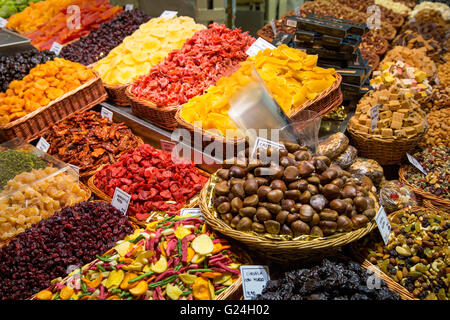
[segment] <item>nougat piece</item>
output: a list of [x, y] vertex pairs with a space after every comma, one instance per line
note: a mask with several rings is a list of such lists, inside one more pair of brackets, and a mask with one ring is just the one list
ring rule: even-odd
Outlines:
[[393, 129], [398, 130], [402, 128], [402, 121], [397, 121], [393, 120], [391, 123], [391, 124], [390, 128]]
[[380, 113], [379, 116], [380, 119], [384, 119], [391, 118], [392, 116], [392, 111], [388, 110], [390, 111], [385, 111]]
[[392, 115], [392, 121], [399, 121], [399, 122], [403, 121], [405, 114], [398, 112], [393, 112]]
[[382, 128], [381, 131], [381, 135], [384, 137], [392, 137], [393, 135], [393, 130], [390, 128]]

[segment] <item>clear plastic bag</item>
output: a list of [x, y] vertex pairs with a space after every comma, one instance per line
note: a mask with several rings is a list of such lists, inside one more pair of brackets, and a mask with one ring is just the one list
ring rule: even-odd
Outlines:
[[381, 185], [379, 197], [380, 199], [380, 203], [385, 209], [386, 213], [391, 213], [402, 209], [407, 206], [417, 206], [416, 195], [408, 187], [402, 184], [396, 180], [390, 180], [392, 181], [387, 181]]
[[372, 180], [375, 185], [379, 185], [382, 180], [384, 173], [383, 168], [379, 165], [377, 161], [370, 159], [360, 158], [356, 158], [356, 160], [352, 163], [348, 169], [349, 173], [363, 175], [368, 177]]
[[354, 147], [349, 145], [345, 151], [336, 158], [333, 162], [334, 163], [340, 166], [341, 168], [346, 169], [354, 162], [357, 156], [357, 149]]
[[319, 144], [317, 148], [317, 154], [319, 155], [326, 156], [332, 160], [338, 157], [341, 153], [345, 151], [349, 144], [349, 139], [343, 133], [339, 132], [332, 135], [325, 141]]

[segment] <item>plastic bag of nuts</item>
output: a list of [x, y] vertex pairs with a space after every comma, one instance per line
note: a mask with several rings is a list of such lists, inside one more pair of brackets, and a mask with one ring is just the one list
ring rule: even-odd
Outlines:
[[327, 156], [314, 156], [304, 147], [291, 143], [285, 143], [286, 149], [275, 150], [270, 148], [267, 151], [272, 161], [266, 161], [264, 155], [258, 154], [256, 159], [241, 161], [234, 159], [225, 162], [223, 166], [213, 177], [214, 185], [212, 199], [216, 216], [224, 221], [234, 229], [281, 240], [290, 240], [320, 238], [343, 232], [347, 232], [364, 227], [375, 217], [377, 207], [374, 198], [358, 179], [352, 178], [350, 174], [331, 162]]

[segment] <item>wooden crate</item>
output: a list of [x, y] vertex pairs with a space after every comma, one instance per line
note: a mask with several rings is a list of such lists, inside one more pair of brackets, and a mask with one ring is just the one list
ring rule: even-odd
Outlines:
[[196, 0], [195, 17], [196, 22], [203, 24], [207, 26], [212, 22], [216, 22], [220, 24], [227, 24], [227, 14], [225, 6], [225, 0]]

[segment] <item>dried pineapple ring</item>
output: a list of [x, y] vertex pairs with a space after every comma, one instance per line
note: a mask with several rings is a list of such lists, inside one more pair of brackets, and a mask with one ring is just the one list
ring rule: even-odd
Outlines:
[[192, 243], [192, 247], [195, 251], [196, 252], [201, 255], [205, 255], [209, 254], [213, 251], [214, 247], [213, 243], [211, 239], [208, 235], [204, 234], [202, 234], [194, 239]]

